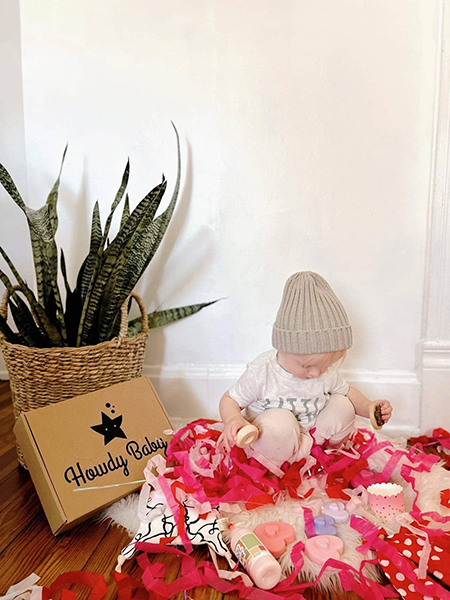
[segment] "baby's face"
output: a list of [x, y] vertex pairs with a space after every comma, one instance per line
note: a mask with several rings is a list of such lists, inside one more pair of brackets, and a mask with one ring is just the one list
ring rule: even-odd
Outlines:
[[304, 380], [316, 378], [326, 372], [329, 367], [340, 359], [344, 354], [344, 352], [334, 352], [319, 354], [289, 354], [278, 350], [277, 356], [278, 364], [286, 371]]

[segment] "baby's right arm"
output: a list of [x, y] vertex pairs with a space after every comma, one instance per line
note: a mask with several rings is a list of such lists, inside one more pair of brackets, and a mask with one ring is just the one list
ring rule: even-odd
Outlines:
[[243, 427], [250, 424], [242, 415], [241, 408], [234, 399], [226, 392], [221, 399], [219, 407], [221, 417], [225, 427], [218, 441], [219, 445], [223, 445], [228, 452], [235, 445], [237, 432]]

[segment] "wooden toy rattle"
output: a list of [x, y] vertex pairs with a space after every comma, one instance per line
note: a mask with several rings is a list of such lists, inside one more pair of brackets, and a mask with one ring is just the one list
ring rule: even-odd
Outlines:
[[236, 444], [239, 448], [243, 448], [250, 445], [257, 440], [259, 436], [259, 432], [258, 428], [254, 425], [249, 424], [243, 427], [237, 432], [236, 439]]
[[381, 405], [379, 404], [372, 404], [370, 408], [370, 421], [373, 428], [377, 430], [381, 429], [383, 427], [384, 423], [382, 416], [381, 409]]

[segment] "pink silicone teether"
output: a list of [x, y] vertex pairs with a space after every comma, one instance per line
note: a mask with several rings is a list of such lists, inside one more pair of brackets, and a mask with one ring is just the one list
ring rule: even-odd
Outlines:
[[332, 516], [326, 515], [321, 515], [314, 517], [314, 521], [315, 535], [337, 535], [337, 531], [334, 526], [335, 522]]
[[276, 559], [282, 556], [286, 550], [286, 546], [295, 540], [295, 532], [292, 526], [286, 523], [280, 522], [269, 522], [258, 525], [254, 530], [255, 534]]
[[349, 521], [349, 513], [345, 510], [345, 506], [343, 502], [337, 501], [336, 502], [332, 502], [323, 507], [321, 511], [323, 515], [324, 514], [333, 517], [336, 523], [345, 523]]
[[339, 537], [330, 535], [319, 535], [306, 540], [305, 545], [305, 553], [310, 560], [320, 565], [324, 563], [330, 558], [339, 560], [344, 550], [342, 541]]

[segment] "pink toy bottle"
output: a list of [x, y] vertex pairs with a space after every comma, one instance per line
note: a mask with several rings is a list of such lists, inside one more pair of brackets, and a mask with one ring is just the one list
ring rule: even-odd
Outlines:
[[231, 532], [230, 543], [232, 549], [238, 560], [247, 571], [257, 587], [266, 590], [272, 589], [280, 581], [281, 575], [281, 566], [259, 539], [251, 530], [231, 525], [229, 525]]

